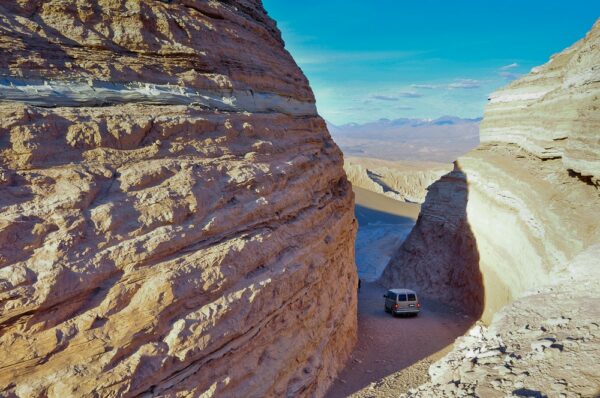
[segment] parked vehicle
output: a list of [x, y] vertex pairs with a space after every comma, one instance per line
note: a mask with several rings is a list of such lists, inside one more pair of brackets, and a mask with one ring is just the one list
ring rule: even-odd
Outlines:
[[405, 289], [392, 289], [382, 296], [385, 298], [385, 311], [389, 312], [393, 315], [405, 313], [416, 315], [420, 312], [421, 306], [417, 294], [413, 290]]

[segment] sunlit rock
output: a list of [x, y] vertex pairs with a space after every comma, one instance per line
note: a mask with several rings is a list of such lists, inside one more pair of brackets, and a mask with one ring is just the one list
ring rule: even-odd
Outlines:
[[356, 338], [356, 276], [354, 261], [353, 195], [343, 169], [342, 155], [329, 136], [324, 121], [316, 114], [314, 98], [307, 81], [285, 49], [278, 29], [257, 0], [225, 1], [103, 1], [81, 2], [56, 0], [4, 2], [0, 7], [0, 317], [0, 397], [133, 396], [217, 396], [244, 397], [322, 395], [345, 360]]

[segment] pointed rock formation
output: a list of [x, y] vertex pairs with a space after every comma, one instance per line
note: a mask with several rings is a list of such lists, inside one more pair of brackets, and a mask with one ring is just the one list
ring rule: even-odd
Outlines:
[[600, 306], [600, 257], [598, 249], [600, 242], [600, 69], [600, 21], [587, 36], [523, 78], [492, 95], [482, 123], [480, 147], [457, 160], [454, 171], [430, 188], [421, 216], [410, 236], [389, 264], [383, 276], [384, 284], [420, 289], [422, 294], [437, 297], [451, 304], [483, 314], [483, 320], [491, 324], [458, 341], [453, 352], [430, 370], [432, 381], [413, 394], [419, 396], [460, 396], [471, 394], [478, 396], [595, 396], [600, 390], [600, 330], [597, 320]]
[[330, 138], [324, 121], [317, 115], [313, 95], [305, 77], [285, 49], [280, 33], [258, 0], [85, 1], [52, 0], [5, 2], [0, 6], [0, 292], [0, 397], [151, 396], [322, 396], [354, 344], [356, 329], [356, 273], [354, 262], [353, 196], [342, 166], [342, 154]]

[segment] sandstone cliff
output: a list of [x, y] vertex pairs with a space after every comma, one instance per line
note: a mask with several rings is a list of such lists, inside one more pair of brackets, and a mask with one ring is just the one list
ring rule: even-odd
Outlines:
[[377, 159], [354, 157], [346, 157], [344, 164], [344, 168], [349, 179], [353, 186], [363, 188], [373, 192], [382, 194], [397, 200], [418, 203], [424, 203], [428, 187], [442, 176], [451, 170], [451, 165], [431, 162], [411, 162], [389, 161]]
[[[440, 364], [441, 371], [432, 370], [434, 381], [418, 392], [422, 396], [460, 395], [472, 392], [480, 396], [504, 396], [509, 393], [588, 395], [600, 392], [600, 370], [588, 365], [600, 362], [597, 304], [600, 300], [597, 274], [591, 270], [600, 268], [600, 257], [594, 246], [600, 243], [600, 194], [599, 190], [600, 128], [600, 21], [586, 37], [526, 76], [491, 96], [481, 127], [481, 146], [456, 161], [454, 170], [431, 188], [416, 226], [407, 240], [389, 264], [382, 279], [387, 285], [407, 285], [479, 314], [488, 323], [500, 308], [516, 300], [493, 318], [489, 331], [478, 333], [455, 346], [455, 351]], [[580, 268], [588, 268], [587, 272], [574, 272]]]
[[[0, 395], [9, 397], [128, 396], [321, 396], [349, 353], [355, 339], [356, 271], [354, 265], [353, 195], [342, 167], [342, 156], [318, 114], [307, 80], [286, 51], [275, 23], [268, 17], [259, 0], [89, 1], [54, 0], [5, 2], [0, 5], [0, 281]], [[339, 311], [340, 296], [348, 311]]]

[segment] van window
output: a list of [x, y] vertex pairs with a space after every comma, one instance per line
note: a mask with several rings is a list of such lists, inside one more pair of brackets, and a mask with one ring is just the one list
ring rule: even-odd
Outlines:
[[396, 300], [396, 294], [394, 293], [388, 292], [388, 299], [395, 300]]
[[416, 295], [414, 294], [408, 294], [408, 301], [416, 301]]
[[407, 295], [405, 294], [399, 294], [398, 301], [407, 301]]

